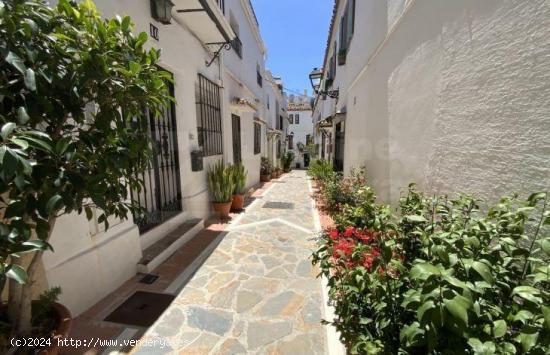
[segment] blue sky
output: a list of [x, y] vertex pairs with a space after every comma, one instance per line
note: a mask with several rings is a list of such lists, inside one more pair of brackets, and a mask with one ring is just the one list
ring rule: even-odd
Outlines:
[[333, 0], [251, 0], [259, 21], [262, 37], [268, 49], [268, 56], [267, 67], [276, 75], [282, 76], [287, 89], [302, 92], [306, 88], [311, 95], [311, 86], [309, 82], [308, 74], [313, 68], [322, 66], [329, 25], [333, 6]]

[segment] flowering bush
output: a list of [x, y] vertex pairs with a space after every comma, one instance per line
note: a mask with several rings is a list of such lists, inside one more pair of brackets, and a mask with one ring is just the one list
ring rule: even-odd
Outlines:
[[[550, 239], [548, 232], [550, 217], [545, 193], [535, 194], [522, 202], [514, 196], [502, 199], [497, 205], [480, 209], [482, 202], [464, 194], [452, 200], [444, 196], [427, 198], [412, 185], [400, 201], [399, 215], [392, 214], [390, 207], [375, 204], [373, 198], [362, 200], [361, 206], [347, 205], [343, 210], [347, 217], [335, 216], [337, 220], [353, 222], [347, 226], [340, 224], [336, 229], [325, 231], [319, 238], [319, 247], [313, 256], [313, 262], [319, 265], [322, 274], [328, 278], [329, 295], [337, 316], [333, 323], [340, 332], [343, 341], [351, 353], [517, 354], [547, 354], [550, 350]], [[353, 219], [352, 209], [359, 215]]]

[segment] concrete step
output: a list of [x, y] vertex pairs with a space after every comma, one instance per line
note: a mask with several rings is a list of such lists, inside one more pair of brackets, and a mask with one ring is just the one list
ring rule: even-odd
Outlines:
[[181, 224], [173, 230], [169, 232], [162, 238], [144, 250], [142, 258], [138, 264], [138, 272], [143, 273], [149, 273], [165, 261], [181, 247], [195, 236], [199, 232], [204, 228], [204, 220], [200, 219], [192, 219]]

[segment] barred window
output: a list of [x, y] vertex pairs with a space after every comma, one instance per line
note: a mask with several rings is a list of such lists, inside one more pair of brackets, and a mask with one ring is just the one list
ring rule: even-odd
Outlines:
[[220, 94], [220, 90], [219, 86], [199, 73], [196, 92], [197, 126], [199, 145], [203, 151], [203, 156], [209, 156], [223, 154], [222, 135], [221, 105]]
[[255, 122], [254, 123], [254, 154], [256, 155], [261, 153], [261, 126], [259, 123]]
[[296, 114], [294, 120], [294, 124], [300, 124], [300, 115], [298, 114]]
[[293, 124], [294, 122], [294, 114], [290, 114], [289, 117], [290, 124]]

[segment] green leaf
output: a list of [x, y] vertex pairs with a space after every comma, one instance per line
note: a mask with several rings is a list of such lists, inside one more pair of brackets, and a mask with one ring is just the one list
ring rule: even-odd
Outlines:
[[92, 220], [93, 216], [93, 211], [91, 207], [87, 206], [86, 205], [85, 210], [86, 216], [88, 221]]
[[13, 122], [9, 122], [5, 124], [4, 124], [1, 129], [0, 134], [2, 136], [3, 140], [6, 140], [16, 127], [17, 125]]
[[29, 246], [35, 248], [35, 250], [49, 250], [53, 251], [53, 249], [50, 244], [45, 241], [41, 240], [32, 240], [23, 243], [24, 246]]
[[427, 221], [423, 216], [417, 215], [408, 215], [404, 217], [407, 220], [411, 222], [427, 222]]
[[466, 298], [457, 294], [453, 299], [444, 301], [445, 307], [449, 312], [452, 315], [462, 321], [464, 325], [468, 326], [468, 309], [471, 308], [471, 302]]
[[427, 263], [421, 263], [416, 265], [411, 269], [410, 273], [410, 277], [414, 279], [426, 280], [429, 277], [433, 275], [438, 275], [440, 274], [440, 270], [435, 266], [431, 264]]
[[531, 286], [516, 286], [510, 295], [516, 295], [524, 299], [538, 304], [542, 302], [542, 298], [538, 297], [540, 295], [540, 291], [537, 289]]
[[547, 330], [550, 330], [550, 306], [542, 305], [542, 311], [544, 319], [544, 323]]
[[477, 261], [474, 261], [471, 266], [484, 280], [485, 281], [491, 284], [493, 283], [493, 277], [490, 269], [485, 263]]
[[429, 300], [420, 306], [417, 311], [417, 319], [422, 323], [424, 323], [423, 320], [426, 313], [428, 311], [435, 308], [435, 305], [433, 301]]
[[27, 88], [28, 89], [32, 91], [36, 91], [36, 85], [35, 72], [30, 68], [28, 68], [25, 73], [25, 85]]
[[515, 339], [520, 342], [525, 353], [528, 353], [531, 348], [536, 345], [537, 341], [539, 335], [537, 331], [534, 327], [526, 326], [521, 330], [521, 331], [519, 335]]
[[46, 204], [46, 211], [48, 214], [52, 214], [52, 212], [55, 212], [61, 205], [62, 201], [62, 197], [59, 195], [54, 195], [54, 196], [50, 198]]
[[495, 354], [496, 350], [496, 347], [494, 343], [487, 341], [489, 342], [482, 343], [479, 339], [475, 338], [471, 338], [468, 340], [468, 344], [469, 344], [476, 355], [490, 355]]
[[525, 310], [519, 310], [513, 317], [513, 321], [518, 321], [524, 324], [525, 324], [530, 320], [533, 318], [533, 314], [529, 311]]
[[14, 53], [10, 51], [5, 59], [7, 63], [8, 63], [18, 70], [21, 74], [25, 74], [26, 68], [26, 67], [22, 59]]
[[550, 255], [550, 239], [546, 239], [541, 242], [541, 247], [544, 252], [548, 255]]
[[25, 284], [28, 280], [28, 277], [26, 272], [21, 266], [17, 265], [10, 265], [6, 274], [7, 277], [12, 279], [16, 281], [21, 284]]
[[505, 321], [503, 320], [498, 320], [493, 322], [493, 335], [498, 338], [503, 336], [506, 334], [507, 330], [507, 325]]

